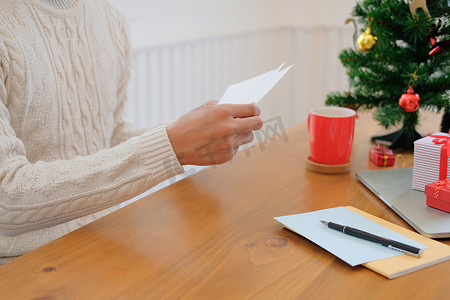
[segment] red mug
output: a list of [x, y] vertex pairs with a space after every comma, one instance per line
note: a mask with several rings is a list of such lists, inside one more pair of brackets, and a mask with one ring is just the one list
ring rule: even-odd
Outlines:
[[350, 158], [353, 141], [356, 112], [351, 109], [340, 107], [320, 107], [312, 109], [308, 117], [307, 123], [310, 143], [311, 156], [310, 159], [314, 162], [329, 165], [339, 165], [348, 163]]

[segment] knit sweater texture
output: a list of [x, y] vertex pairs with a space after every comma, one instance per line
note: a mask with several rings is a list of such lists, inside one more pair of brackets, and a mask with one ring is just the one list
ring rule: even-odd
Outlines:
[[113, 210], [116, 205], [142, 193], [160, 182], [183, 172], [170, 143], [164, 125], [149, 130], [137, 128], [125, 120], [124, 115], [129, 80], [131, 55], [128, 29], [122, 13], [107, 0], [1, 0], [0, 5], [0, 263], [28, 252], [93, 221]]

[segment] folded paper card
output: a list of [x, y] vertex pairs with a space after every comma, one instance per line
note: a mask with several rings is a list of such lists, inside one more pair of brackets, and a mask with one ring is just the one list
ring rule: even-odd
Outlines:
[[427, 247], [379, 224], [362, 216], [359, 214], [344, 207], [337, 207], [328, 209], [293, 215], [284, 216], [274, 218], [287, 228], [303, 236], [335, 255], [352, 266], [354, 266], [381, 259], [402, 255], [404, 254], [376, 243], [351, 236], [329, 228], [323, 225], [319, 220], [324, 220], [357, 228], [371, 233], [380, 236], [401, 242], [422, 249], [426, 249]]
[[219, 104], [245, 104], [254, 102], [256, 103], [260, 101], [279, 81], [292, 67], [292, 65], [282, 70], [281, 68], [286, 64], [284, 63], [276, 69], [265, 73], [255, 77], [229, 86], [226, 90], [224, 94], [219, 101]]

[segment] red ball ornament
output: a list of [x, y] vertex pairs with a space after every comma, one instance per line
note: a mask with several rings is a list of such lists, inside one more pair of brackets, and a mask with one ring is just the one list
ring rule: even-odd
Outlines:
[[399, 105], [407, 112], [413, 112], [418, 110], [420, 106], [419, 102], [420, 98], [418, 94], [415, 94], [411, 86], [408, 87], [407, 93], [403, 94], [400, 98], [399, 101]]

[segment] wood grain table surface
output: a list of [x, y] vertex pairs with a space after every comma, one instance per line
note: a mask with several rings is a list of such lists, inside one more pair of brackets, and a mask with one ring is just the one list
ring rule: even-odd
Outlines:
[[[356, 170], [380, 168], [368, 160], [371, 136], [386, 133], [372, 118], [370, 113], [362, 113], [357, 117], [350, 172], [337, 175], [320, 174], [306, 170], [305, 158], [309, 152], [308, 136], [305, 124], [300, 124], [283, 132], [280, 120], [270, 120], [257, 137], [266, 141], [241, 151], [231, 163], [206, 169], [129, 205], [74, 232], [0, 267], [0, 299], [444, 299], [450, 297], [450, 265], [449, 261], [390, 280], [362, 266], [352, 267], [308, 240], [282, 227], [273, 217], [349, 205], [404, 227], [414, 230], [367, 189], [355, 177]], [[438, 132], [440, 118], [429, 114], [422, 122], [421, 134]], [[412, 167], [412, 152], [398, 152], [395, 168]], [[442, 239], [443, 243], [450, 245], [450, 239]]]

